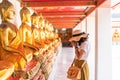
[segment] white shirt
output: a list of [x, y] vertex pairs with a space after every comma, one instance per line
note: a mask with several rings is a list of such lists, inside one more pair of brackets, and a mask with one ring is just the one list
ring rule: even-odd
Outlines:
[[[84, 42], [83, 42], [78, 49], [78, 51], [82, 50], [86, 51], [85, 52], [81, 58], [78, 60], [87, 60], [87, 58], [89, 54], [90, 48], [88, 40]], [[78, 59], [76, 55], [75, 54], [75, 58]]]

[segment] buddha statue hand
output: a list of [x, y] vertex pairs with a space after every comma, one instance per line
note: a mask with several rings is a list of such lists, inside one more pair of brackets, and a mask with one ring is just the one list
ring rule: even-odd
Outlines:
[[19, 44], [18, 49], [19, 50], [23, 53], [25, 53], [25, 52], [24, 48], [22, 44]]

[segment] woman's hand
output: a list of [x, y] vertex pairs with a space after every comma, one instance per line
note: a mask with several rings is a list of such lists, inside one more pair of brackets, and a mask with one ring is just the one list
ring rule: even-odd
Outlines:
[[71, 43], [73, 47], [77, 47], [77, 42], [73, 41]]

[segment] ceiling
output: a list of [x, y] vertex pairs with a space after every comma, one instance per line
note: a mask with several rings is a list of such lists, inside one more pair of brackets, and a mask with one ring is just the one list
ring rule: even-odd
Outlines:
[[111, 18], [112, 22], [112, 28], [116, 28], [120, 29], [120, 0], [112, 0], [111, 7], [112, 5], [112, 20]]
[[106, 0], [22, 0], [21, 2], [21, 6], [25, 6], [30, 7], [36, 11], [37, 12], [41, 14], [42, 12], [43, 17], [47, 20], [48, 20], [49, 23], [54, 24], [52, 25], [56, 28], [72, 28], [76, 26], [83, 20], [93, 11]]

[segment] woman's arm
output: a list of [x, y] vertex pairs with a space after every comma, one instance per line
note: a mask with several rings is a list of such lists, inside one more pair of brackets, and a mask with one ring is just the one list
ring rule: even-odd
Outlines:
[[85, 53], [85, 51], [81, 49], [80, 52], [78, 47], [75, 47], [75, 53], [78, 59], [82, 59], [81, 58]]

